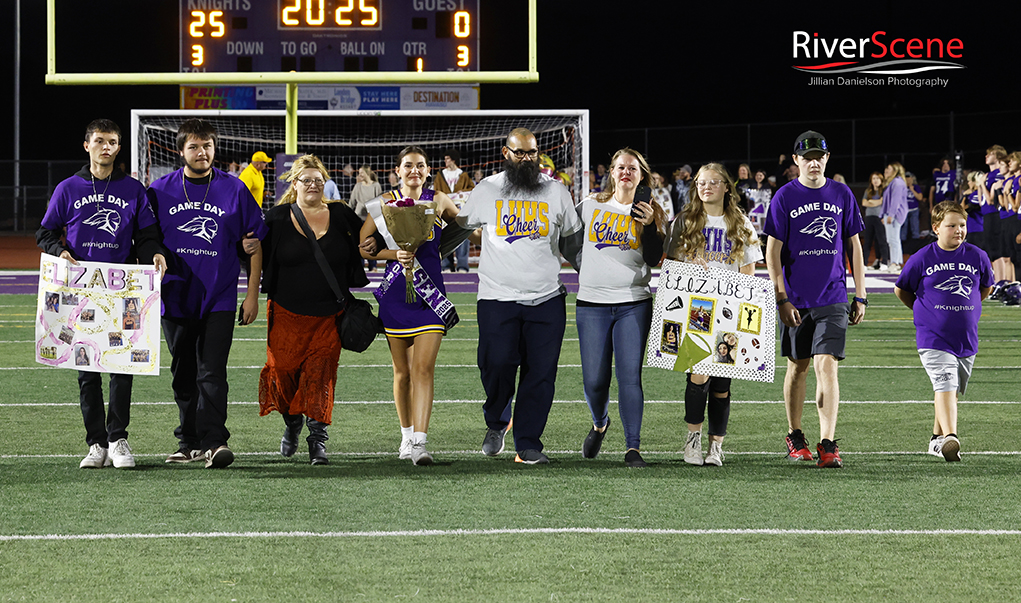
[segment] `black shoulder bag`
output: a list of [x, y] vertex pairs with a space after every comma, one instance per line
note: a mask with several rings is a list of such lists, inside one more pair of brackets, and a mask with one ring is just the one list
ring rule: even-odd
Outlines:
[[312, 245], [315, 257], [339, 304], [344, 307], [338, 328], [343, 349], [359, 353], [367, 349], [377, 334], [383, 332], [383, 325], [379, 318], [373, 314], [371, 304], [367, 301], [356, 298], [349, 293], [342, 292], [334, 274], [327, 261], [319, 243], [307, 220], [296, 203], [292, 203], [291, 208], [306, 237]]

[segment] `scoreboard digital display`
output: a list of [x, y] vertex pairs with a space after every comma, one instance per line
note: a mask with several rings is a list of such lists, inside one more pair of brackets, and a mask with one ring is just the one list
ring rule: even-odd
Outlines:
[[180, 72], [321, 72], [478, 71], [478, 0], [180, 0]]

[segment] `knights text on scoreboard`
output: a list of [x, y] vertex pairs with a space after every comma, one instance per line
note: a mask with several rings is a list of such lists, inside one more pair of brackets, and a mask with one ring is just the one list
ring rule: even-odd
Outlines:
[[180, 0], [180, 70], [218, 72], [319, 72], [474, 71], [478, 71], [478, 9], [480, 0]]

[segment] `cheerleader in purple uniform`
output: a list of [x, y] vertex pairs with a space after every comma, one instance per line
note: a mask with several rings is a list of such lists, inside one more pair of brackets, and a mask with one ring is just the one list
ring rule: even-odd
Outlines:
[[[427, 155], [420, 147], [410, 146], [398, 153], [395, 171], [400, 180], [400, 187], [384, 194], [366, 205], [371, 218], [365, 221], [360, 234], [361, 241], [379, 231], [389, 248], [379, 251], [375, 257], [363, 251], [363, 257], [387, 260], [383, 282], [375, 294], [379, 302], [379, 314], [384, 326], [393, 361], [395, 403], [402, 433], [399, 458], [412, 460], [415, 465], [429, 465], [434, 460], [425, 448], [427, 430], [433, 404], [435, 363], [443, 334], [458, 321], [453, 306], [446, 298], [439, 258], [440, 219], [450, 223], [458, 213], [457, 207], [446, 194], [423, 188], [429, 172]], [[436, 201], [436, 219], [429, 239], [415, 253], [400, 250], [389, 233], [381, 213], [381, 206], [387, 200], [410, 199], [417, 201]], [[405, 302], [406, 290], [404, 272], [407, 267], [415, 267], [416, 302]]]

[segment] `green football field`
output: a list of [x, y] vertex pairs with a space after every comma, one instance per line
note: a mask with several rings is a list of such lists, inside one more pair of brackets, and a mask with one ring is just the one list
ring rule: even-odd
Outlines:
[[[171, 433], [177, 422], [165, 345], [159, 377], [135, 377], [130, 441], [139, 464], [134, 470], [80, 470], [77, 464], [86, 451], [74, 372], [36, 365], [33, 354], [34, 295], [0, 295], [0, 601], [840, 601], [1015, 601], [1021, 599], [1018, 407], [1021, 310], [986, 301], [980, 329], [981, 349], [959, 419], [963, 461], [954, 465], [924, 454], [933, 422], [931, 387], [918, 361], [910, 313], [890, 294], [873, 295], [865, 324], [850, 329], [847, 359], [841, 365], [842, 405], [837, 433], [845, 468], [833, 471], [784, 461], [783, 363], [773, 384], [736, 382], [724, 467], [693, 467], [682, 462], [684, 375], [655, 369], [643, 372], [647, 401], [641, 443], [649, 468], [627, 470], [617, 411], [598, 459], [581, 459], [580, 446], [592, 423], [583, 399], [572, 295], [556, 395], [544, 441], [552, 462], [545, 467], [514, 464], [511, 450], [493, 459], [482, 455], [481, 387], [475, 358], [478, 334], [473, 294], [451, 294], [463, 319], [442, 344], [436, 374], [436, 401], [428, 442], [437, 464], [420, 468], [396, 459], [400, 433], [392, 401], [389, 353], [380, 339], [364, 354], [342, 353], [327, 467], [310, 467], [304, 444], [291, 460], [277, 454], [283, 424], [278, 415], [258, 417], [257, 378], [265, 357], [265, 320], [236, 330], [230, 361], [230, 443], [238, 458], [226, 471], [163, 464], [177, 444]], [[814, 447], [819, 425], [808, 406], [805, 430]]]

